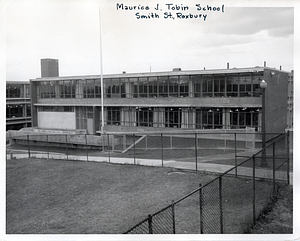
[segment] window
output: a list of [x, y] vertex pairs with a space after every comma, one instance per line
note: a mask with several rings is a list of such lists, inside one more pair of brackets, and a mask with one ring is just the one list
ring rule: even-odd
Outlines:
[[194, 97], [199, 97], [203, 96], [201, 95], [202, 89], [201, 91], [202, 85], [202, 76], [200, 75], [194, 75], [190, 77], [192, 78], [191, 79], [194, 86]]
[[55, 82], [45, 81], [43, 81], [38, 83], [38, 94], [40, 98], [55, 98]]
[[158, 83], [158, 79], [157, 78], [159, 77], [149, 77], [148, 80], [148, 85], [149, 97], [156, 98], [157, 96], [157, 92], [158, 88], [157, 87]]
[[86, 80], [86, 81], [83, 86], [83, 94], [84, 98], [95, 98], [95, 81], [93, 80]]
[[[172, 80], [170, 76], [170, 80], [169, 79], [167, 76], [161, 76], [163, 77], [158, 77], [158, 85], [159, 85], [158, 87], [159, 97], [168, 97], [168, 85], [169, 81], [170, 81], [170, 85]], [[170, 93], [170, 96], [172, 96], [172, 93]]]
[[120, 80], [119, 78], [115, 78], [111, 80], [111, 97], [114, 98], [119, 98], [120, 96], [121, 89], [120, 86]]
[[107, 125], [120, 125], [121, 120], [120, 115], [120, 108], [116, 107], [107, 107]]
[[181, 108], [165, 108], [165, 127], [181, 128]]
[[224, 97], [225, 95], [225, 76], [214, 76], [214, 96], [217, 97]]
[[96, 79], [95, 82], [95, 98], [100, 98], [101, 96], [101, 79]]
[[63, 81], [59, 81], [60, 95], [61, 98], [75, 98], [76, 81], [74, 80], [65, 80]]
[[242, 97], [251, 97], [251, 95], [252, 89], [251, 91], [252, 85], [252, 76], [242, 75], [240, 76], [239, 77], [239, 96]]
[[202, 86], [203, 90], [203, 97], [212, 97], [213, 83], [213, 77], [211, 76], [203, 76], [203, 82]]
[[189, 95], [189, 76], [179, 76], [180, 80], [179, 81], [180, 88], [179, 86], [179, 96], [182, 97], [188, 97]]
[[220, 108], [200, 108], [196, 109], [196, 129], [222, 129], [223, 127], [222, 113], [222, 109]]
[[39, 112], [74, 112], [74, 107], [72, 106], [39, 106], [38, 109]]
[[139, 88], [138, 90], [139, 86], [138, 78], [130, 78], [130, 83], [134, 84], [133, 85], [133, 96], [134, 98], [138, 98]]
[[152, 108], [138, 108], [137, 106], [136, 110], [136, 114], [137, 126], [143, 126], [152, 127], [153, 125], [153, 112]]
[[231, 129], [242, 129], [247, 127], [251, 127], [256, 129], [257, 131], [258, 129], [258, 119], [259, 109], [251, 108], [238, 108], [234, 109], [231, 109], [230, 112], [230, 121]]
[[138, 85], [139, 83], [139, 96], [140, 98], [147, 97], [148, 95], [148, 81], [146, 77], [140, 77], [139, 80]]
[[262, 92], [260, 86], [260, 84], [262, 80], [262, 76], [258, 77], [260, 76], [254, 76], [253, 79], [253, 95], [254, 97], [258, 97], [261, 96]]
[[227, 96], [230, 97], [238, 97], [238, 76], [234, 76], [230, 75], [232, 76], [228, 76], [227, 81]]
[[23, 105], [6, 105], [6, 118], [12, 118], [23, 117]]
[[76, 129], [88, 129], [87, 122], [88, 119], [92, 119], [93, 117], [93, 107], [89, 107], [83, 106], [85, 107], [76, 107]]

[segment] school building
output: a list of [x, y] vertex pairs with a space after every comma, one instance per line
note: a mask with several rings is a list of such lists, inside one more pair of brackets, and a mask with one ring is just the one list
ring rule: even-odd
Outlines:
[[6, 130], [19, 130], [27, 127], [31, 127], [31, 111], [30, 90], [30, 86], [29, 81], [7, 81], [6, 84]]
[[197, 70], [187, 71], [175, 67], [172, 71], [160, 72], [107, 74], [103, 76], [103, 105], [101, 101], [101, 75], [95, 75], [58, 77], [58, 61], [50, 61], [49, 65], [57, 71], [55, 75], [45, 74], [40, 78], [30, 79], [31, 95], [32, 128], [51, 130], [62, 130], [77, 133], [99, 134], [101, 130], [102, 116], [104, 116], [104, 130], [111, 132], [161, 131], [170, 130], [231, 129], [239, 129], [254, 128], [259, 134], [262, 124], [262, 91], [259, 85], [263, 79], [267, 84], [265, 92], [265, 103], [266, 133], [273, 133], [283, 132], [293, 127], [293, 71], [289, 72], [267, 67], [265, 62], [263, 67], [235, 68], [230, 68], [228, 63], [226, 69]]

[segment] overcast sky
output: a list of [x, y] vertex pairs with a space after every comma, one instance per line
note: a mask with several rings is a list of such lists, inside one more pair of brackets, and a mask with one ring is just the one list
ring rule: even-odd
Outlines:
[[[101, 14], [103, 73], [144, 72], [169, 71], [176, 67], [186, 70], [226, 68], [227, 62], [233, 67], [243, 67], [262, 66], [265, 60], [269, 67], [280, 68], [287, 71], [294, 69], [293, 59], [294, 49], [294, 13], [293, 4], [273, 5], [278, 7], [270, 7], [267, 3], [246, 5], [241, 0], [234, 4], [229, 1], [196, 1], [192, 0], [172, 1], [156, 0], [128, 0], [122, 1], [108, 0], [7, 0], [2, 2], [1, 14], [6, 16], [5, 20], [6, 50], [6, 80], [26, 80], [40, 77], [40, 58], [52, 58], [59, 59], [60, 76], [85, 75], [100, 74], [100, 32], [99, 9]], [[148, 6], [150, 10], [127, 10], [117, 9], [117, 3], [127, 6]], [[195, 4], [200, 3], [202, 8], [209, 6], [220, 7], [220, 11], [198, 11]], [[198, 15], [198, 19], [177, 19], [177, 13]], [[167, 9], [170, 3], [176, 4], [181, 7], [186, 5], [188, 10], [177, 10]], [[138, 19], [136, 13], [142, 15], [157, 14], [160, 18]], [[164, 12], [171, 13], [174, 18], [164, 18]], [[159, 10], [155, 10], [156, 5], [159, 4]], [[221, 11], [224, 3], [224, 12]]]

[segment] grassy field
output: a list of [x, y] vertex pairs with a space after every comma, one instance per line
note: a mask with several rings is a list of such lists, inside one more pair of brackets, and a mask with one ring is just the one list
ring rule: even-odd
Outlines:
[[[150, 214], [155, 212], [187, 194], [198, 187], [200, 183], [204, 184], [215, 178], [215, 175], [208, 175], [199, 173], [181, 172], [168, 168], [139, 166], [135, 165], [119, 165], [106, 163], [29, 159], [7, 161], [6, 176], [6, 233], [11, 234], [117, 234], [122, 233], [145, 218]], [[246, 229], [251, 221], [252, 206], [251, 191], [251, 182], [246, 179], [238, 179], [230, 177], [224, 179], [223, 184], [225, 229], [225, 233], [241, 233]], [[199, 233], [199, 196], [195, 195], [183, 201], [176, 206], [176, 233]], [[257, 181], [257, 209], [262, 210], [270, 195], [271, 188], [268, 182]], [[219, 206], [217, 199], [207, 199], [206, 201], [213, 210]], [[218, 218], [207, 209], [207, 220]], [[207, 190], [207, 193], [215, 193], [215, 190]]]

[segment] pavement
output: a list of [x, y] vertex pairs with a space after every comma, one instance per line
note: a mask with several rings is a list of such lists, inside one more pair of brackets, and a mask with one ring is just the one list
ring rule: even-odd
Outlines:
[[[213, 163], [206, 163], [210, 161], [216, 160], [235, 159], [234, 153], [213, 155], [209, 156], [200, 157], [198, 158], [197, 167], [195, 161], [192, 162], [176, 160], [164, 160], [164, 161], [156, 159], [127, 158], [117, 157], [110, 157], [106, 152], [106, 156], [98, 156], [76, 155], [68, 155], [56, 152], [51, 152], [47, 153], [38, 151], [30, 151], [30, 157], [51, 159], [70, 160], [86, 161], [97, 162], [105, 162], [121, 164], [132, 164], [148, 166], [159, 166], [168, 167], [176, 169], [190, 170], [208, 173], [215, 173], [219, 174], [224, 173], [230, 170], [229, 174], [236, 174], [239, 176], [246, 176], [253, 177], [253, 169], [250, 167], [239, 167], [235, 170], [231, 170], [234, 166], [230, 165], [225, 165]], [[261, 168], [257, 167], [255, 171], [255, 176], [258, 178], [262, 178], [273, 179], [273, 171], [270, 169]], [[24, 150], [17, 153], [15, 151], [17, 150], [11, 150], [6, 156], [7, 160], [14, 159], [19, 159], [28, 158], [28, 153]], [[247, 157], [251, 157], [258, 150], [250, 150], [245, 152], [239, 153], [239, 159], [246, 160]], [[287, 171], [276, 171], [275, 176], [277, 180], [287, 181]], [[290, 184], [293, 185], [293, 172], [290, 172], [289, 176], [290, 180]]]

